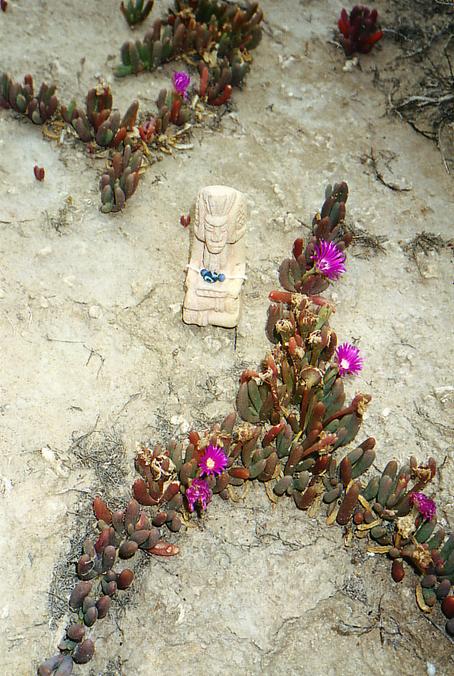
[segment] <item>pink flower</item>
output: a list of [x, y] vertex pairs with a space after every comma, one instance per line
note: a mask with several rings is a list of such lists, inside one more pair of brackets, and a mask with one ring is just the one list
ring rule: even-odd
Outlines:
[[202, 471], [202, 475], [206, 476], [209, 475], [220, 475], [225, 469], [227, 467], [228, 459], [222, 448], [209, 444], [205, 450], [205, 452], [200, 459], [198, 464]]
[[174, 71], [172, 78], [173, 84], [176, 92], [186, 99], [187, 97], [187, 90], [190, 84], [190, 76], [186, 72], [182, 71]]
[[208, 504], [211, 500], [212, 496], [212, 492], [207, 482], [203, 479], [194, 479], [190, 487], [188, 487], [185, 494], [188, 504], [188, 508], [190, 512], [194, 512], [194, 506], [198, 503], [203, 510], [206, 510]]
[[339, 370], [339, 375], [342, 377], [351, 374], [356, 375], [363, 368], [363, 361], [358, 348], [351, 344], [347, 343], [344, 343], [336, 348], [336, 358]]
[[344, 253], [339, 249], [337, 245], [332, 242], [324, 240], [320, 240], [314, 247], [314, 253], [312, 257], [316, 270], [330, 280], [336, 280], [346, 271], [345, 262], [346, 258]]
[[436, 514], [436, 505], [434, 501], [421, 492], [415, 492], [410, 494], [409, 499], [410, 503], [415, 505], [418, 510], [424, 519], [428, 521], [432, 520]]

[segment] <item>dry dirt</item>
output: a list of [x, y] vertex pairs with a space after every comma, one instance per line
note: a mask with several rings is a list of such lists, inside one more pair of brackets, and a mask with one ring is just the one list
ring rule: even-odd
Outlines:
[[[83, 147], [67, 136], [61, 145], [42, 139], [41, 129], [4, 110], [0, 114], [0, 324], [1, 328], [0, 449], [1, 576], [0, 583], [0, 673], [32, 675], [39, 660], [53, 654], [62, 632], [71, 567], [79, 543], [92, 526], [90, 499], [97, 492], [119, 502], [128, 494], [136, 442], [179, 436], [193, 426], [202, 429], [231, 410], [240, 370], [259, 361], [268, 347], [264, 332], [268, 292], [277, 285], [276, 268], [321, 204], [326, 183], [345, 179], [349, 182], [348, 223], [367, 232], [352, 250], [347, 273], [330, 294], [338, 302], [334, 325], [342, 339], [356, 339], [366, 359], [363, 374], [351, 387], [374, 394], [361, 438], [372, 433], [377, 439], [379, 469], [391, 458], [434, 455], [442, 468], [433, 489], [441, 506], [440, 520], [454, 526], [452, 441], [453, 437], [452, 249], [445, 247], [412, 255], [404, 247], [423, 230], [449, 240], [453, 231], [453, 178], [447, 174], [437, 147], [387, 110], [388, 99], [376, 76], [392, 77], [400, 48], [389, 35], [372, 55], [360, 58], [360, 67], [346, 70], [344, 53], [330, 42], [342, 3], [337, 0], [263, 0], [268, 25], [246, 85], [216, 130], [195, 130], [192, 149], [151, 166], [123, 214], [108, 217], [98, 210], [97, 178], [105, 160], [87, 158]], [[260, 487], [253, 487], [243, 503], [215, 502], [201, 525], [179, 536], [180, 557], [143, 562], [134, 589], [124, 594], [115, 612], [95, 626], [97, 653], [91, 665], [78, 671], [97, 675], [320, 674], [448, 674], [454, 671], [453, 645], [443, 632], [440, 611], [427, 618], [416, 608], [411, 574], [398, 586], [391, 582], [388, 561], [343, 546], [342, 533], [282, 502], [274, 510]], [[122, 110], [134, 96], [148, 109], [173, 69], [117, 81], [111, 75], [122, 42], [131, 36], [115, 2], [11, 0], [7, 13], [0, 15], [1, 67], [17, 79], [31, 71], [37, 80], [57, 81], [61, 101], [82, 97], [101, 77], [113, 85], [116, 105]], [[189, 236], [179, 223], [201, 186], [220, 182], [244, 190], [250, 203], [248, 274], [236, 347], [234, 331], [184, 326], [180, 314]], [[385, 24], [391, 25], [401, 3], [375, 2]], [[46, 168], [46, 180], [39, 184], [33, 177], [34, 163]], [[382, 179], [408, 191], [392, 190]], [[167, 3], [157, 1], [153, 16]]]

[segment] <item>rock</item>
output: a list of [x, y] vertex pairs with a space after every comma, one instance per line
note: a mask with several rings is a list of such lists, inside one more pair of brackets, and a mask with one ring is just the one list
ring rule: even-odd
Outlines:
[[191, 427], [190, 424], [183, 416], [179, 415], [175, 415], [170, 418], [170, 423], [174, 426], [179, 428], [179, 433], [184, 434], [188, 433]]
[[91, 305], [88, 312], [90, 318], [95, 319], [97, 319], [101, 317], [102, 312], [101, 308], [97, 305]]

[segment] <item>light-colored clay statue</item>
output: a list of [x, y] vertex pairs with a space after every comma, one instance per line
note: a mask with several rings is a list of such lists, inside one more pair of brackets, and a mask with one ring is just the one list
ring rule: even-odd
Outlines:
[[247, 210], [245, 197], [241, 192], [226, 186], [207, 186], [200, 191], [197, 198], [192, 249], [185, 285], [186, 291], [183, 306], [183, 321], [188, 324], [213, 325], [229, 328], [237, 326], [240, 313], [240, 294], [245, 274], [245, 233]]

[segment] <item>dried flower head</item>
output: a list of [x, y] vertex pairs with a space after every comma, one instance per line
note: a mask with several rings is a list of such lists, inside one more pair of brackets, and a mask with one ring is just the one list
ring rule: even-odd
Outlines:
[[187, 90], [190, 84], [190, 76], [184, 71], [174, 71], [172, 78], [173, 83], [175, 91], [179, 94], [184, 98], [187, 98]]
[[415, 520], [413, 514], [409, 514], [402, 517], [398, 517], [396, 520], [396, 524], [398, 533], [405, 539], [407, 539], [415, 532], [416, 528]]
[[421, 572], [425, 573], [430, 565], [433, 563], [431, 554], [426, 544], [415, 543], [415, 549], [411, 552], [410, 557], [414, 564]]
[[312, 260], [314, 260], [315, 269], [330, 280], [336, 280], [346, 271], [345, 262], [346, 258], [344, 253], [339, 248], [336, 244], [330, 241], [320, 240], [318, 244], [315, 245]]
[[348, 343], [344, 343], [336, 348], [336, 358], [339, 370], [339, 375], [342, 377], [351, 374], [355, 375], [361, 371], [363, 364], [359, 349], [353, 345]]
[[416, 507], [424, 519], [428, 521], [432, 520], [436, 514], [436, 505], [434, 501], [421, 492], [415, 492], [410, 494], [409, 499], [410, 503], [416, 506]]
[[198, 464], [202, 471], [202, 476], [215, 475], [221, 474], [227, 468], [228, 459], [221, 447], [220, 447], [211, 444], [206, 447], [205, 452], [201, 457]]
[[190, 487], [188, 487], [185, 493], [188, 504], [188, 510], [193, 513], [196, 503], [205, 511], [208, 503], [211, 501], [212, 496], [212, 492], [207, 482], [203, 479], [194, 479]]
[[138, 129], [141, 139], [146, 143], [151, 142], [156, 131], [156, 120], [153, 118], [149, 118], [151, 119], [146, 120], [143, 124], [138, 127]]
[[170, 457], [168, 450], [163, 449], [159, 446], [157, 446], [152, 450], [147, 447], [142, 447], [138, 452], [136, 462], [139, 467], [148, 468], [148, 469], [153, 480], [157, 481], [164, 480], [175, 477], [176, 471], [175, 465]]

